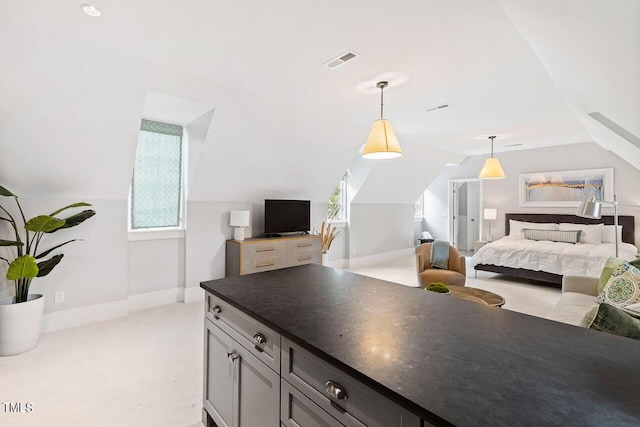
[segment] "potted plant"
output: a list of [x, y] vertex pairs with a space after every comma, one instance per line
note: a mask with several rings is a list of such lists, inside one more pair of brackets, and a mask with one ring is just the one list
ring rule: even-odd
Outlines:
[[29, 288], [34, 278], [47, 276], [62, 260], [64, 254], [53, 254], [58, 248], [80, 239], [72, 239], [43, 250], [40, 245], [45, 235], [76, 226], [95, 215], [95, 211], [88, 209], [63, 219], [55, 217], [67, 209], [92, 206], [83, 202], [76, 203], [63, 207], [48, 215], [39, 215], [27, 220], [17, 196], [0, 185], [0, 196], [14, 199], [19, 212], [20, 225], [10, 211], [0, 204], [0, 224], [7, 222], [13, 234], [13, 239], [0, 239], [0, 246], [13, 248], [11, 255], [5, 255], [7, 251], [3, 251], [0, 261], [4, 261], [7, 265], [6, 279], [14, 282], [16, 296], [0, 299], [0, 356], [16, 355], [35, 348], [38, 343], [44, 310], [44, 297], [39, 294], [29, 294]]
[[321, 245], [322, 259], [321, 261], [322, 265], [327, 265], [328, 259], [328, 251], [333, 241], [340, 233], [340, 231], [337, 231], [337, 227], [335, 226], [332, 227], [331, 224], [327, 224], [325, 231], [325, 223], [323, 220], [321, 227], [320, 233], [321, 241]]
[[428, 285], [425, 289], [432, 292], [446, 294], [450, 294], [450, 290], [449, 289], [444, 283], [440, 282], [433, 282]]

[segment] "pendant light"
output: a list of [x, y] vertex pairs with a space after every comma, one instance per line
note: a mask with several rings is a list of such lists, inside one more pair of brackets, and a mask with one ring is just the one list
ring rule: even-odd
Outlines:
[[485, 179], [505, 179], [505, 174], [501, 165], [498, 159], [494, 157], [493, 150], [494, 138], [495, 140], [496, 136], [491, 136], [487, 137], [491, 140], [491, 157], [487, 158], [481, 171], [478, 178]]
[[383, 89], [388, 86], [388, 82], [382, 81], [375, 85], [381, 89], [381, 118], [375, 121], [373, 125], [362, 153], [362, 157], [368, 159], [388, 159], [400, 157], [403, 153], [389, 120], [383, 118]]

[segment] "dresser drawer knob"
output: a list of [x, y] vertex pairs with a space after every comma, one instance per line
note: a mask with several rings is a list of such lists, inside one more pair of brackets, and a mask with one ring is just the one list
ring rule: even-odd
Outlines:
[[325, 382], [325, 391], [332, 397], [339, 400], [347, 399], [347, 395], [343, 387], [333, 381], [329, 380]]
[[215, 320], [219, 319], [219, 314], [220, 314], [222, 310], [220, 306], [216, 305], [212, 310], [213, 316]]
[[253, 339], [256, 344], [265, 344], [267, 340], [266, 339], [262, 333], [257, 332], [253, 335]]

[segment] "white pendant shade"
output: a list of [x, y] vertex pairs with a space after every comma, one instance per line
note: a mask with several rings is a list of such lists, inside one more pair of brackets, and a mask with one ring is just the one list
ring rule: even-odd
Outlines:
[[388, 119], [379, 119], [374, 122], [362, 154], [362, 158], [373, 159], [387, 159], [401, 157], [403, 153], [396, 136]]
[[489, 157], [485, 162], [483, 167], [479, 175], [479, 178], [484, 179], [505, 179], [505, 174], [501, 165], [499, 161], [496, 157]]

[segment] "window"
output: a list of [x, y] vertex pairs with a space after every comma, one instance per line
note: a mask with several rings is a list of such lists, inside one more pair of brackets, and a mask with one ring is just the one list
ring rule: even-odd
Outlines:
[[130, 196], [130, 226], [132, 230], [154, 228], [182, 227], [183, 183], [183, 127], [175, 125], [146, 120], [142, 120], [138, 142]]
[[327, 217], [329, 222], [337, 222], [346, 221], [346, 184], [345, 179], [342, 179], [336, 187], [329, 198], [327, 205], [328, 211], [328, 215]]
[[415, 201], [414, 208], [414, 218], [417, 219], [422, 219], [424, 216], [424, 192], [416, 202]]

